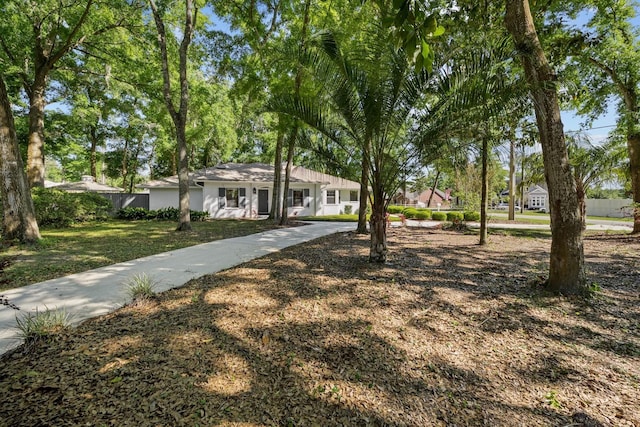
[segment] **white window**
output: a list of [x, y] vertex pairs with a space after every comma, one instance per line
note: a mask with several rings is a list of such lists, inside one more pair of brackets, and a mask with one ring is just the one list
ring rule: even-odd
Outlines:
[[336, 204], [336, 191], [334, 190], [327, 190], [327, 204]]
[[295, 207], [303, 207], [304, 205], [304, 195], [303, 190], [293, 190], [293, 195], [292, 206]]
[[351, 190], [349, 194], [349, 201], [352, 202], [356, 202], [358, 201], [358, 197], [359, 193], [357, 190]]
[[219, 209], [230, 208], [237, 208], [241, 207], [244, 208], [246, 205], [246, 188], [226, 188], [220, 187], [218, 196], [219, 204]]

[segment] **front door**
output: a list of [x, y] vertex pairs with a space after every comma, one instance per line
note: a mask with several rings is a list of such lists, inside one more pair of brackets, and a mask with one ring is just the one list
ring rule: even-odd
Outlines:
[[269, 191], [266, 189], [259, 189], [258, 192], [258, 214], [261, 215], [268, 215], [269, 213]]

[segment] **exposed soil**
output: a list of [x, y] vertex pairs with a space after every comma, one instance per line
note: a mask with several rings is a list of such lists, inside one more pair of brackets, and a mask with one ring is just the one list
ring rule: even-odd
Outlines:
[[0, 426], [101, 425], [111, 426], [226, 425], [360, 426], [365, 425], [434, 426], [640, 426], [640, 239], [619, 235], [590, 237], [584, 241], [590, 281], [598, 291], [591, 301], [544, 296], [538, 286], [547, 269], [550, 239], [492, 235], [488, 247], [478, 247], [476, 236], [449, 231], [401, 228], [390, 230], [390, 263], [382, 267], [367, 263], [368, 237], [351, 234], [334, 235], [276, 253], [164, 293], [149, 303], [129, 305], [112, 314], [90, 320], [54, 339], [36, 344], [27, 355], [20, 349], [0, 360]]

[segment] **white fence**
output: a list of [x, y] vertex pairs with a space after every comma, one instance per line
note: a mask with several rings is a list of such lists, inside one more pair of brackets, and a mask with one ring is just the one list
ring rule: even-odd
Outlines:
[[618, 217], [628, 217], [632, 216], [632, 199], [586, 199], [586, 212], [587, 216]]

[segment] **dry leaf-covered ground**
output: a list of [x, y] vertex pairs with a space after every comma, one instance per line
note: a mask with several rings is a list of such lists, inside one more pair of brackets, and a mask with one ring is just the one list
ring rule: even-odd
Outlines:
[[620, 235], [591, 237], [584, 241], [590, 279], [603, 290], [590, 302], [542, 296], [535, 285], [546, 270], [550, 240], [493, 235], [487, 248], [477, 246], [477, 237], [438, 230], [394, 229], [390, 233], [390, 263], [383, 267], [367, 264], [368, 237], [349, 234], [335, 235], [285, 250], [164, 293], [151, 303], [129, 306], [110, 315], [94, 319], [55, 340], [35, 346], [30, 354], [14, 353], [0, 361], [0, 424], [8, 426], [96, 425], [115, 426], [226, 425], [358, 426], [369, 425], [448, 426], [640, 426], [640, 239]]

